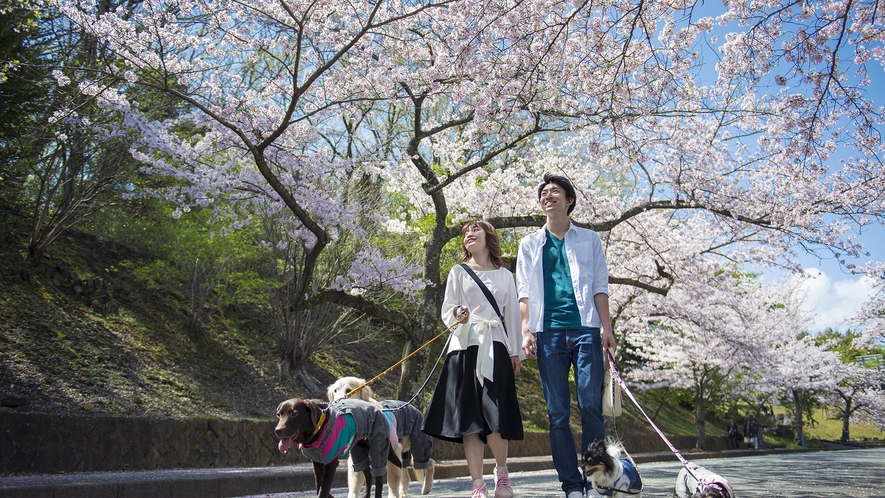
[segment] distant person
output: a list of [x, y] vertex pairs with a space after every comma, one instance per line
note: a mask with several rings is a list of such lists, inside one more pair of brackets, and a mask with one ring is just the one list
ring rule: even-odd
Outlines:
[[569, 217], [576, 205], [576, 192], [568, 178], [546, 173], [537, 190], [538, 202], [546, 217], [545, 226], [521, 239], [517, 262], [517, 285], [522, 323], [523, 349], [527, 358], [538, 360], [539, 375], [547, 406], [553, 463], [566, 498], [583, 498], [585, 491], [585, 477], [579, 469], [574, 435], [570, 425], [570, 369], [574, 367], [574, 378], [582, 431], [581, 454], [596, 440], [604, 440], [606, 435], [602, 407], [602, 388], [605, 362], [604, 349], [615, 347], [609, 308], [608, 271], [600, 236], [594, 231], [576, 226]]
[[731, 449], [739, 449], [740, 439], [742, 439], [742, 436], [736, 423], [732, 417], [727, 420], [727, 437], [730, 450]]
[[759, 441], [758, 442], [759, 430], [759, 425], [756, 421], [755, 416], [751, 415], [746, 422], [744, 434], [745, 434], [745, 441], [750, 449], [751, 444], [754, 449], [758, 449]]

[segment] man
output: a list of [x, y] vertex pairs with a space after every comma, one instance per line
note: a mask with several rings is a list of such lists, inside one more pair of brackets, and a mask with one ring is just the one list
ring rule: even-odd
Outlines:
[[608, 271], [599, 235], [594, 231], [577, 227], [568, 219], [576, 203], [576, 192], [568, 179], [547, 173], [538, 189], [539, 204], [546, 215], [546, 226], [524, 238], [520, 244], [517, 265], [517, 288], [522, 322], [523, 348], [527, 358], [537, 358], [542, 386], [547, 403], [553, 461], [563, 490], [568, 498], [583, 498], [585, 481], [578, 467], [578, 452], [570, 425], [570, 408], [569, 369], [573, 367], [582, 426], [582, 453], [594, 439], [603, 439], [605, 435], [601, 389], [604, 371], [604, 349], [615, 347], [609, 311], [608, 286]]

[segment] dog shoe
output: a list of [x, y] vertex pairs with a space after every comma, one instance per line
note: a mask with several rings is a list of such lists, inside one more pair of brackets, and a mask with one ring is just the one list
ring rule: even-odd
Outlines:
[[470, 498], [488, 498], [487, 486], [484, 484], [479, 487], [474, 488]]

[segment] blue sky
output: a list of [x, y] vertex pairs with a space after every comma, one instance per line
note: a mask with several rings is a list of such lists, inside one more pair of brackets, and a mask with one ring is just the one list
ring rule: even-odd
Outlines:
[[[814, 277], [804, 281], [801, 285], [808, 297], [804, 308], [815, 315], [815, 322], [811, 330], [815, 332], [821, 331], [828, 327], [844, 331], [850, 327], [846, 320], [856, 314], [862, 305], [873, 293], [870, 279], [866, 276], [849, 274], [834, 260], [819, 260], [812, 256], [803, 256], [800, 261], [807, 275]], [[871, 256], [867, 259], [851, 261], [856, 264], [863, 265], [869, 260], [885, 260], [885, 228], [880, 223], [866, 228], [859, 238]], [[783, 275], [773, 271], [771, 276], [776, 278]]]

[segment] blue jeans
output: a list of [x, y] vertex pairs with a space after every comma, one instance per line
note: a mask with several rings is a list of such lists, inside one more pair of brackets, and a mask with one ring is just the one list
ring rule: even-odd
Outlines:
[[582, 454], [594, 439], [603, 439], [605, 435], [604, 419], [602, 415], [602, 387], [604, 371], [603, 353], [599, 328], [578, 330], [551, 330], [539, 332], [536, 337], [540, 378], [547, 404], [553, 461], [564, 493], [584, 490], [584, 477], [578, 466], [574, 435], [570, 427], [570, 405], [569, 370], [574, 367], [578, 407], [581, 415], [582, 431]]

